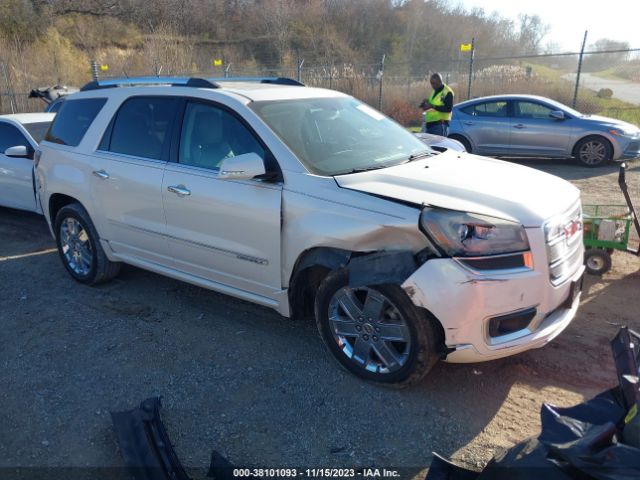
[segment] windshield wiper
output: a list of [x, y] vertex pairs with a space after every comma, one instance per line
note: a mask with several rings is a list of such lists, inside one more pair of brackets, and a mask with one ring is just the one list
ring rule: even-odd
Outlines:
[[362, 167], [354, 168], [350, 170], [334, 174], [335, 175], [344, 175], [348, 174], [364, 172], [369, 171], [386, 168], [388, 166], [386, 165], [383, 166], [379, 165], [375, 165], [377, 166]]
[[435, 153], [429, 150], [425, 150], [425, 151], [414, 154], [411, 154], [408, 158], [408, 162], [421, 158], [431, 156]]

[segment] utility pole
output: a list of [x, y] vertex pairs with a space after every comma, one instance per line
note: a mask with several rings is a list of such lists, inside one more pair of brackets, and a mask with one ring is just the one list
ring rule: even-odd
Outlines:
[[585, 30], [582, 46], [580, 51], [577, 71], [574, 95], [572, 105], [573, 108], [576, 108], [578, 94], [579, 88], [579, 84], [582, 66], [583, 61], [583, 57], [587, 39], [588, 32], [589, 31]]
[[467, 99], [471, 99], [471, 91], [473, 72], [474, 57], [475, 49], [475, 37], [472, 38], [469, 66], [469, 73], [468, 84]]

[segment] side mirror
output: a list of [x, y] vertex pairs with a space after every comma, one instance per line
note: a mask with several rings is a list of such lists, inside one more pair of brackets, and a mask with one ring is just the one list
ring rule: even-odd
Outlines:
[[10, 147], [5, 150], [4, 154], [9, 157], [27, 158], [31, 158], [30, 149], [25, 146], [22, 145]]
[[551, 118], [558, 120], [564, 120], [565, 118], [564, 112], [559, 110], [557, 111], [551, 111], [549, 115], [550, 115]]
[[266, 172], [263, 161], [258, 154], [253, 152], [249, 153], [223, 159], [219, 167], [219, 178], [224, 179], [246, 180], [251, 179], [257, 176], [264, 175]]

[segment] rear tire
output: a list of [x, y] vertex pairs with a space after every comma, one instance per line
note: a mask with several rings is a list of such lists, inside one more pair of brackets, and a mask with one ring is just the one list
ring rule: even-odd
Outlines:
[[612, 265], [611, 255], [606, 250], [598, 248], [590, 248], [585, 253], [585, 267], [587, 272], [593, 275], [601, 276], [610, 270]]
[[464, 147], [467, 153], [472, 153], [472, 148], [470, 142], [464, 136], [456, 134], [453, 134], [448, 137], [454, 140], [459, 141]]
[[58, 251], [63, 264], [71, 276], [77, 281], [84, 284], [93, 285], [109, 281], [119, 273], [122, 263], [109, 261], [100, 243], [100, 239], [87, 211], [78, 203], [73, 203], [62, 207], [55, 217], [54, 229]]
[[[317, 292], [315, 304], [315, 317], [320, 336], [333, 356], [345, 369], [364, 379], [395, 387], [406, 387], [422, 379], [431, 369], [439, 359], [443, 342], [441, 331], [436, 319], [414, 305], [398, 285], [383, 285], [355, 288], [348, 287], [348, 269], [342, 269], [331, 273], [323, 280]], [[343, 305], [353, 305], [350, 315]]]
[[613, 149], [609, 141], [603, 137], [599, 136], [588, 136], [579, 141], [574, 148], [574, 156], [583, 166], [592, 167], [597, 167], [603, 165], [612, 159], [613, 153]]

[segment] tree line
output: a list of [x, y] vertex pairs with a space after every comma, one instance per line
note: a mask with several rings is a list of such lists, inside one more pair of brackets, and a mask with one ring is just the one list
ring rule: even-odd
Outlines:
[[475, 37], [480, 55], [506, 55], [538, 52], [547, 30], [546, 25], [536, 15], [522, 15], [516, 21], [479, 9], [467, 10], [459, 6], [453, 7], [441, 0], [154, 0], [1, 0], [0, 5], [0, 36], [18, 38], [25, 42], [32, 41], [54, 26], [78, 48], [90, 55], [93, 50], [112, 46], [135, 47], [160, 29], [199, 45], [206, 45], [212, 54], [239, 62], [251, 62], [259, 66], [291, 64], [302, 58], [310, 64], [376, 64], [385, 53], [389, 65], [395, 65], [400, 73], [416, 74], [418, 66], [441, 59], [455, 59], [460, 57], [459, 45]]

